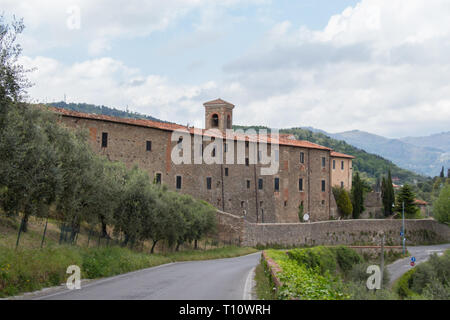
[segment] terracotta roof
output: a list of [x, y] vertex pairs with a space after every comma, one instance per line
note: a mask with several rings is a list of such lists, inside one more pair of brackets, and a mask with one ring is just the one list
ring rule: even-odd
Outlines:
[[356, 157], [349, 155], [345, 154], [334, 151], [332, 151], [330, 155], [331, 155], [331, 157], [347, 158], [353, 159]]
[[229, 105], [234, 107], [234, 105], [233, 104], [219, 98], [211, 101], [209, 101], [204, 103], [204, 105], [222, 105], [224, 104]]
[[414, 202], [415, 204], [420, 205], [427, 205], [429, 204], [425, 201], [419, 199], [415, 199]]
[[[63, 116], [112, 122], [132, 125], [159, 129], [167, 131], [182, 130], [187, 130], [192, 134], [196, 133], [197, 134], [201, 132], [201, 134], [213, 137], [220, 137], [225, 138], [225, 135], [219, 132], [216, 134], [209, 132], [207, 134], [206, 129], [197, 129], [192, 127], [188, 128], [182, 125], [171, 123], [167, 123], [143, 119], [138, 119], [124, 118], [88, 113], [83, 113], [55, 107], [47, 107], [51, 110]], [[331, 151], [331, 149], [305, 140], [294, 140], [286, 135], [280, 133], [278, 141], [280, 145], [307, 148]], [[250, 136], [239, 134], [235, 134], [235, 140], [246, 141], [252, 141], [256, 142], [259, 136]], [[270, 143], [276, 140], [269, 134], [266, 140], [259, 139], [258, 142], [265, 142]]]
[[155, 128], [163, 130], [171, 131], [179, 129], [186, 128], [186, 126], [184, 126], [172, 123], [167, 123], [143, 119], [122, 118], [118, 117], [88, 113], [83, 113], [65, 109], [52, 107], [49, 107], [49, 109], [64, 116], [67, 116], [79, 118], [99, 120], [111, 122], [121, 123], [139, 126]]

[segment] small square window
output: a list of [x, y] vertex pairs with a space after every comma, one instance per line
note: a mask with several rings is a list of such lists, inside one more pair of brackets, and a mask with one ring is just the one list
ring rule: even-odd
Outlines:
[[251, 182], [249, 181], [251, 180], [246, 180], [246, 183], [247, 189], [250, 189]]
[[152, 149], [152, 142], [150, 141], [146, 141], [146, 151], [151, 151]]

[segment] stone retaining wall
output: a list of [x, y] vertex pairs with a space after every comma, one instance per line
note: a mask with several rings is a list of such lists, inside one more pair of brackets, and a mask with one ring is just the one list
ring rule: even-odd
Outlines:
[[[383, 232], [385, 236], [385, 246], [397, 246], [402, 244], [400, 233], [403, 221], [392, 219], [387, 220], [375, 219], [341, 220], [326, 221], [307, 223], [273, 223], [259, 224], [246, 222], [243, 218], [226, 213], [218, 212], [219, 230], [219, 240], [239, 239], [241, 245], [249, 246], [264, 245], [281, 245], [292, 246], [315, 245], [379, 245]], [[411, 220], [407, 219], [405, 223], [406, 245], [420, 245], [437, 243], [450, 242], [450, 228], [432, 219]]]

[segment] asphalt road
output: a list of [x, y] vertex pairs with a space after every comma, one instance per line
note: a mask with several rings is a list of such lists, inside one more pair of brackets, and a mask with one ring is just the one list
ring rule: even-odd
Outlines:
[[45, 293], [31, 299], [58, 300], [77, 300], [81, 299], [92, 300], [126, 299], [131, 300], [157, 300], [161, 299], [176, 300], [237, 300], [248, 299], [252, 281], [252, 271], [259, 261], [261, 253], [254, 253], [246, 256], [224, 259], [200, 261], [180, 262], [159, 266], [87, 283], [81, 286], [80, 290], [69, 290], [64, 288], [49, 294]]
[[411, 257], [415, 257], [416, 259], [415, 265], [419, 264], [428, 260], [431, 254], [435, 253], [439, 254], [450, 248], [450, 244], [444, 244], [440, 245], [407, 247], [409, 253], [409, 257], [395, 261], [395, 262], [387, 266], [390, 276], [390, 282], [391, 284], [402, 275], [413, 267], [410, 265]]

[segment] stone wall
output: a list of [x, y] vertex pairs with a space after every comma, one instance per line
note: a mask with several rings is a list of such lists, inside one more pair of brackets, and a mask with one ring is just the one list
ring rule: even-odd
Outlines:
[[[326, 221], [306, 223], [269, 223], [261, 224], [251, 223], [235, 215], [232, 221], [232, 226], [238, 226], [239, 233], [233, 233], [239, 235], [242, 245], [251, 246], [276, 244], [290, 246], [315, 245], [379, 245], [381, 240], [381, 235], [385, 233], [385, 246], [396, 246], [402, 244], [400, 234], [402, 224], [401, 220], [362, 219], [354, 220], [348, 220]], [[405, 222], [406, 245], [420, 245], [445, 242], [450, 242], [450, 228], [431, 219], [411, 220], [407, 219]], [[227, 223], [231, 218], [219, 220], [219, 223]], [[242, 224], [237, 221], [241, 220]]]

